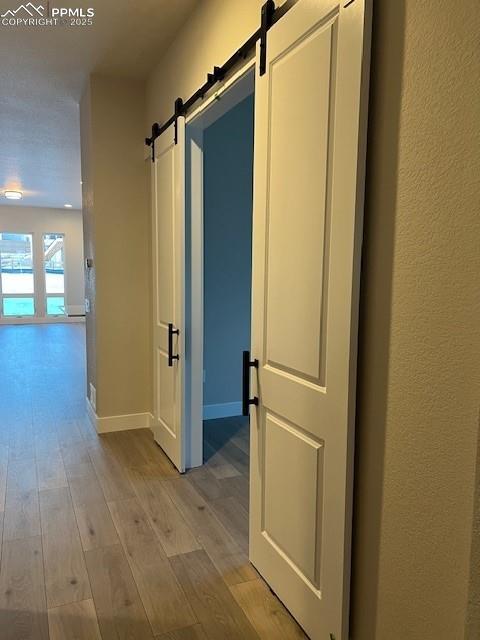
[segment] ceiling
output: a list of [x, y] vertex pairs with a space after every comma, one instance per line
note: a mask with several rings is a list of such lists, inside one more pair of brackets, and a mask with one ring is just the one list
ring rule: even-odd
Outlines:
[[[124, 77], [146, 77], [199, 0], [88, 0], [52, 2], [51, 7], [92, 7], [96, 10], [92, 26], [62, 26], [50, 27], [0, 26], [0, 205], [35, 206], [62, 208], [67, 203], [81, 209], [79, 114], [79, 102], [89, 74], [95, 72]], [[0, 0], [0, 15], [19, 7], [21, 0]], [[3, 195], [5, 189], [21, 190], [25, 197], [20, 201], [6, 200]], [[34, 5], [47, 5], [46, 0], [38, 0]]]

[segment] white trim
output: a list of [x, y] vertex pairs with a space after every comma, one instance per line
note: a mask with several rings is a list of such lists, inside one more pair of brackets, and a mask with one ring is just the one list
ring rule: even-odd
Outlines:
[[242, 401], [237, 401], [239, 402], [234, 402], [218, 404], [204, 405], [203, 410], [203, 419], [208, 420], [220, 418], [242, 416]]
[[[189, 125], [199, 126], [204, 129], [231, 109], [245, 98], [253, 92], [249, 91], [241, 93], [245, 86], [241, 81], [250, 73], [254, 76], [256, 61], [255, 55], [245, 63], [234, 73], [224, 80], [219, 88], [201, 102], [198, 107], [186, 115], [186, 124]], [[223, 98], [227, 98], [227, 103], [220, 108], [217, 113], [215, 109], [209, 113], [213, 114], [202, 122], [196, 119], [205, 115], [212, 106]], [[230, 92], [233, 87], [235, 90]]]
[[48, 316], [44, 317], [26, 316], [19, 317], [13, 316], [2, 316], [0, 319], [0, 325], [15, 325], [36, 324], [40, 324], [85, 323], [85, 316], [72, 316], [74, 317], [62, 316]]
[[102, 417], [98, 417], [91, 404], [89, 398], [86, 398], [87, 415], [98, 434], [120, 431], [138, 429], [150, 428], [152, 417], [150, 413], [142, 413]]
[[66, 305], [66, 311], [68, 316], [74, 316], [76, 317], [81, 316], [85, 316], [85, 307], [84, 303], [79, 305]]

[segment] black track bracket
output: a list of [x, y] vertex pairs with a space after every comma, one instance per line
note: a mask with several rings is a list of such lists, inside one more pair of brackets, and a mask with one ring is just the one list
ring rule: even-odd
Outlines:
[[275, 11], [275, 5], [274, 0], [269, 0], [262, 6], [261, 13], [260, 42], [259, 76], [263, 76], [266, 72], [267, 50], [267, 37], [268, 31], [272, 25]]
[[153, 163], [155, 160], [155, 141], [156, 139], [159, 135], [160, 126], [157, 122], [152, 125], [152, 133], [151, 138], [147, 138], [145, 139], [145, 143], [147, 146], [151, 146], [151, 159]]
[[178, 142], [178, 117], [183, 116], [185, 112], [183, 100], [180, 97], [175, 100], [174, 113], [174, 140], [175, 146]]
[[152, 146], [152, 161], [155, 157], [154, 143], [156, 139], [173, 124], [175, 129], [174, 139], [176, 145], [178, 141], [178, 128], [177, 121], [179, 116], [185, 116], [196, 103], [204, 98], [217, 82], [221, 82], [230, 71], [241, 61], [247, 59], [250, 53], [255, 50], [256, 44], [260, 41], [259, 64], [259, 76], [265, 75], [267, 68], [267, 39], [269, 29], [285, 15], [297, 0], [288, 0], [276, 9], [274, 0], [267, 0], [261, 8], [261, 25], [240, 48], [236, 50], [221, 67], [215, 66], [212, 73], [208, 73], [206, 81], [197, 91], [184, 101], [180, 98], [176, 99], [174, 114], [160, 126], [157, 122], [152, 127], [152, 137], [144, 139], [147, 146]]

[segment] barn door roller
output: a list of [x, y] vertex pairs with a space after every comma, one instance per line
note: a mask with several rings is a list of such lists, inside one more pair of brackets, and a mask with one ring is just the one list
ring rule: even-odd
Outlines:
[[221, 67], [215, 66], [212, 72], [207, 74], [207, 81], [185, 102], [179, 97], [175, 102], [174, 113], [164, 124], [154, 123], [151, 130], [151, 137], [145, 139], [145, 144], [152, 147], [152, 162], [155, 158], [154, 144], [157, 138], [174, 123], [175, 129], [175, 144], [177, 141], [177, 120], [179, 116], [185, 116], [192, 107], [198, 100], [203, 99], [216, 83], [222, 81], [228, 72], [232, 69], [241, 61], [247, 59], [259, 40], [260, 42], [259, 74], [263, 76], [266, 72], [267, 48], [267, 37], [268, 31], [293, 5], [298, 0], [288, 0], [280, 7], [276, 8], [274, 0], [267, 0], [261, 9], [261, 26]]

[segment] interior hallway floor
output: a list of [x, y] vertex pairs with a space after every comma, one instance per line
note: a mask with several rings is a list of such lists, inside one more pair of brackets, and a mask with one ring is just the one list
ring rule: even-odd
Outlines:
[[237, 419], [205, 423], [205, 466], [181, 476], [154, 442], [149, 430], [128, 431], [98, 436], [85, 416], [85, 333], [83, 324], [0, 326], [0, 530], [3, 534], [0, 561], [0, 640], [112, 640], [207, 640], [289, 639], [306, 637], [248, 562], [248, 426]]

